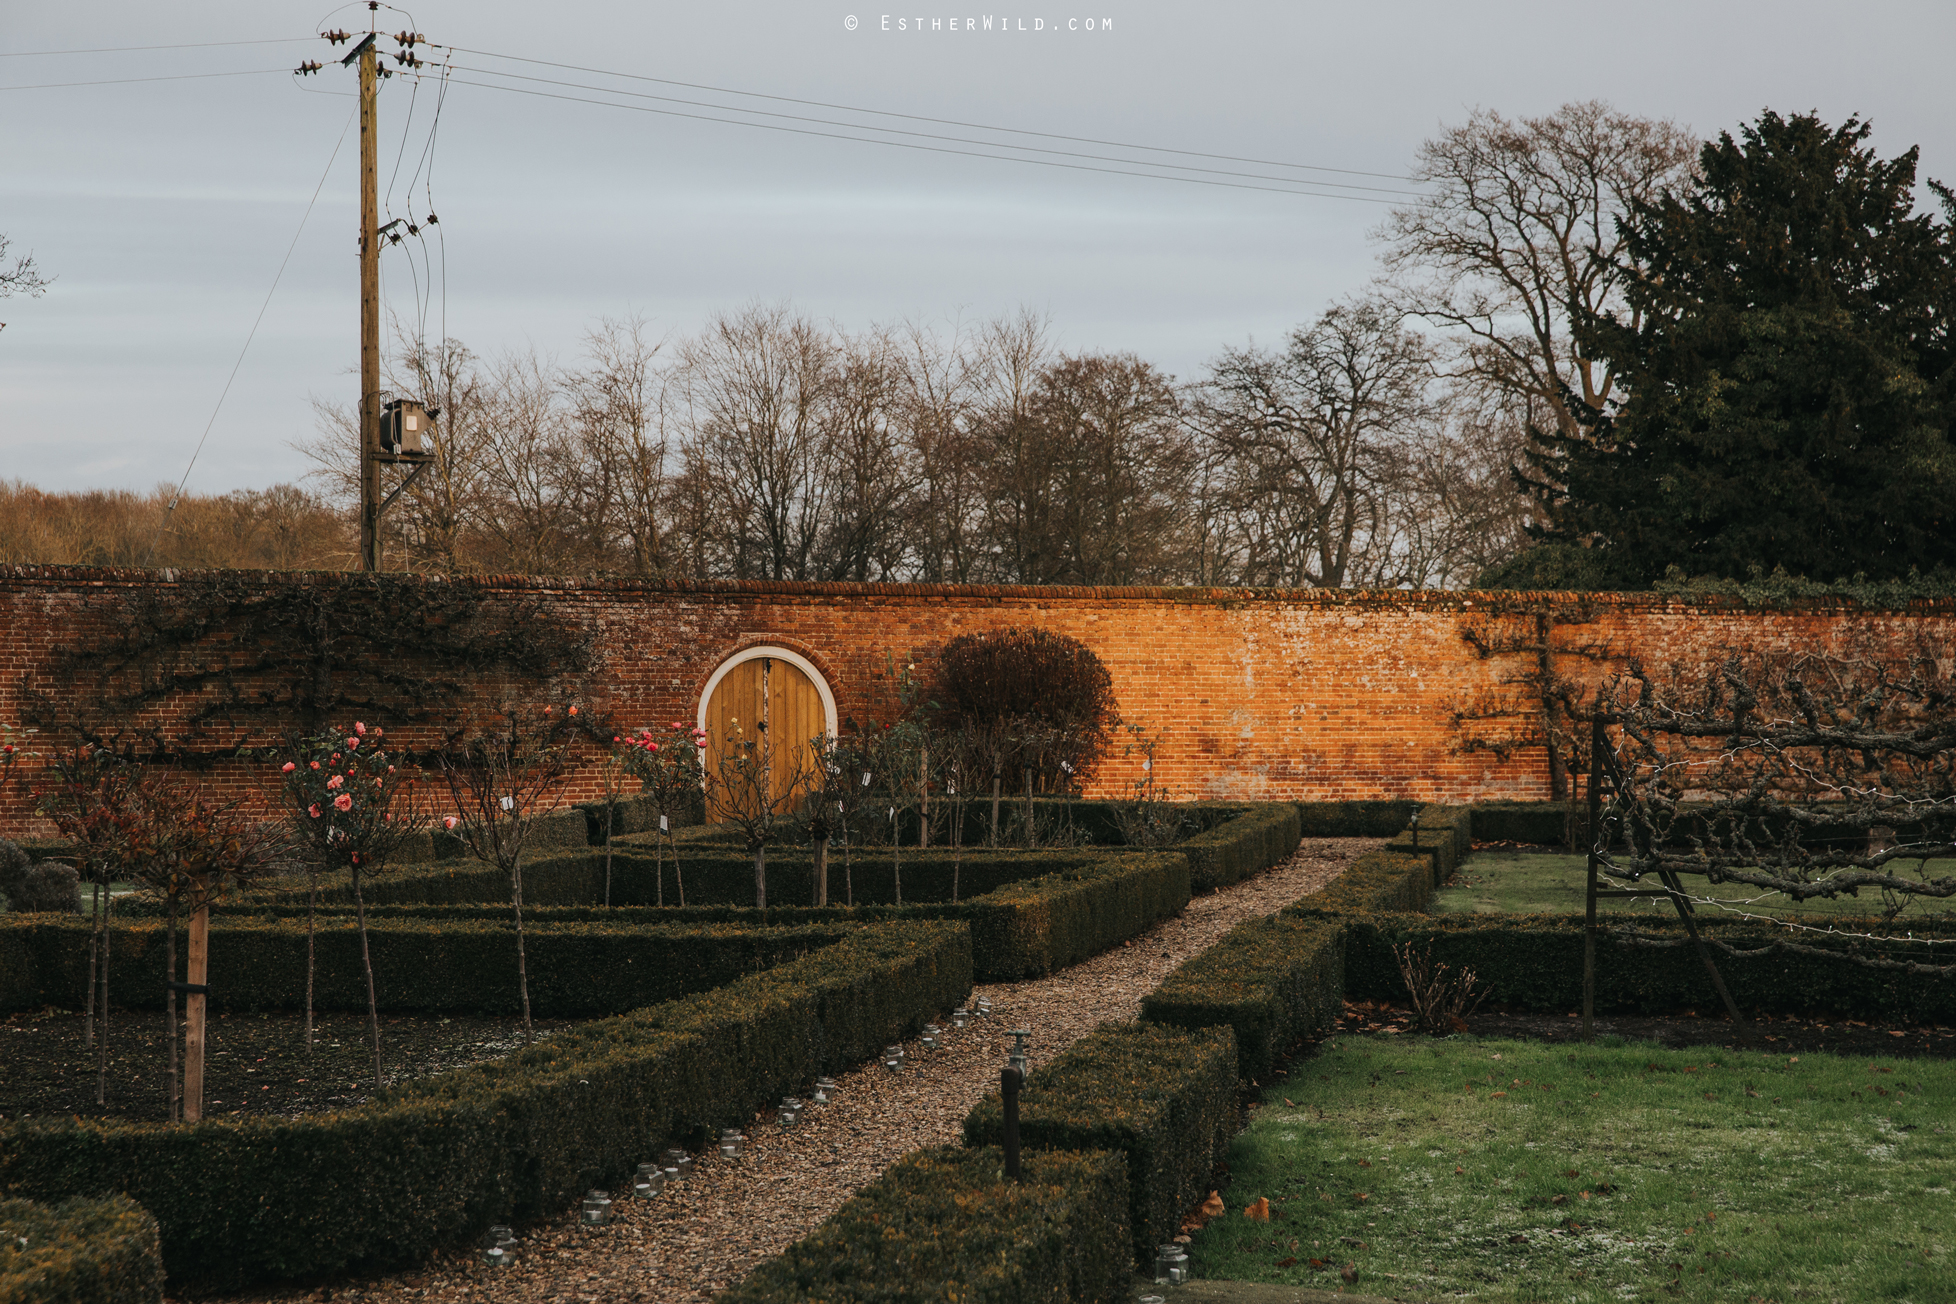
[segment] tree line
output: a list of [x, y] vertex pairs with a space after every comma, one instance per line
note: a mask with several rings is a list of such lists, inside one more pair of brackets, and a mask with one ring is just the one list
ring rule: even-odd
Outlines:
[[[396, 333], [386, 384], [442, 412], [435, 457], [390, 507], [383, 529], [389, 570], [1026, 584], [1633, 588], [1782, 569], [1821, 583], [1956, 567], [1956, 457], [1949, 434], [1956, 403], [1956, 194], [1930, 180], [1943, 213], [1917, 212], [1915, 150], [1884, 160], [1868, 145], [1870, 125], [1771, 113], [1713, 141], [1591, 100], [1526, 119], [1480, 110], [1421, 145], [1409, 174], [1422, 191], [1383, 223], [1375, 281], [1267, 346], [1224, 347], [1192, 377], [1176, 378], [1131, 353], [1057, 349], [1051, 321], [1031, 312], [944, 327], [910, 321], [849, 330], [781, 303], [721, 312], [694, 333], [654, 338], [642, 318], [599, 320], [569, 363], [532, 349], [486, 357], [464, 343]], [[352, 404], [321, 403], [307, 453], [317, 489], [200, 501], [204, 515], [233, 523], [192, 528], [182, 504], [150, 556], [193, 565], [233, 537], [238, 565], [351, 565], [355, 470]], [[0, 522], [0, 551], [26, 561], [126, 555], [129, 546]], [[321, 503], [340, 517], [335, 542], [284, 543]]]

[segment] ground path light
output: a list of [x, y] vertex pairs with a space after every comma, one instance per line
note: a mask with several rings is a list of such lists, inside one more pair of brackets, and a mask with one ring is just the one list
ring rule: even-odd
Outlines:
[[1174, 1285], [1183, 1283], [1190, 1278], [1187, 1253], [1180, 1244], [1169, 1243], [1159, 1246], [1155, 1264], [1154, 1280], [1156, 1285]]
[[504, 1225], [496, 1225], [491, 1227], [484, 1237], [483, 1263], [492, 1268], [504, 1268], [512, 1265], [516, 1258], [514, 1251], [515, 1237], [511, 1227]]
[[953, 1011], [952, 1020], [954, 1028], [961, 1030], [966, 1028], [971, 1017], [970, 1010], [961, 1007]]
[[920, 1039], [920, 1044], [923, 1049], [935, 1051], [941, 1048], [940, 1034], [942, 1030], [936, 1024], [926, 1024]]
[[656, 1197], [663, 1189], [666, 1179], [664, 1168], [655, 1163], [643, 1163], [638, 1166], [633, 1179], [633, 1192], [636, 1198], [649, 1199]]
[[1007, 1033], [1015, 1039], [1015, 1047], [1008, 1057], [1008, 1063], [1020, 1073], [1022, 1078], [1028, 1073], [1028, 1062], [1026, 1054], [1026, 1042], [1031, 1034], [1029, 1029], [1013, 1029]]
[[674, 1176], [684, 1178], [690, 1175], [694, 1163], [689, 1152], [682, 1148], [675, 1147], [667, 1150], [664, 1157], [665, 1164], [669, 1177]]
[[607, 1193], [593, 1188], [582, 1201], [580, 1223], [588, 1229], [605, 1226], [610, 1220], [612, 1202]]
[[746, 1138], [738, 1129], [726, 1129], [722, 1131], [719, 1143], [719, 1151], [722, 1157], [730, 1159], [738, 1158]]
[[824, 1105], [829, 1103], [834, 1097], [838, 1089], [837, 1083], [832, 1079], [824, 1077], [818, 1079], [812, 1094], [812, 1102], [817, 1105]]

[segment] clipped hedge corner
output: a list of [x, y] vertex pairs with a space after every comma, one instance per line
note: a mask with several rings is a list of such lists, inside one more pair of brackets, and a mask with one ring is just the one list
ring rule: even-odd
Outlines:
[[54, 1206], [17, 1199], [0, 1200], [0, 1300], [8, 1304], [161, 1304], [165, 1281], [157, 1221], [127, 1196], [113, 1195], [100, 1199], [76, 1198]]
[[376, 1269], [410, 1261], [491, 1225], [553, 1213], [591, 1185], [619, 1179], [676, 1134], [695, 1128], [738, 1125], [760, 1104], [863, 1061], [937, 1012], [962, 1002], [970, 990], [970, 937], [957, 922], [920, 921], [855, 927], [836, 944], [717, 989], [569, 1029], [503, 1059], [412, 1082], [356, 1108], [294, 1117], [217, 1118], [175, 1127], [46, 1117], [0, 1123], [0, 1190], [34, 1199], [125, 1192], [158, 1214], [165, 1265], [172, 1279], [218, 1290], [257, 1281]]
[[[1021, 1100], [1020, 1125], [1022, 1144], [1031, 1150], [1121, 1150], [1127, 1160], [1129, 1220], [1136, 1259], [1145, 1263], [1155, 1246], [1175, 1236], [1181, 1214], [1210, 1189], [1215, 1166], [1225, 1153], [1236, 1128], [1236, 1046], [1228, 1026], [1188, 1030], [1140, 1023], [1104, 1024], [1032, 1074]], [[963, 1128], [968, 1146], [1002, 1145], [1003, 1114], [1000, 1096], [994, 1092], [967, 1116]]]
[[1131, 1298], [1126, 1160], [1118, 1151], [1026, 1153], [1020, 1183], [1005, 1180], [998, 1149], [941, 1147], [912, 1152], [851, 1198], [814, 1232], [754, 1270], [740, 1285], [716, 1297], [716, 1304], [895, 1304], [899, 1301], [955, 1301], [959, 1304], [1114, 1304]]
[[1231, 930], [1201, 954], [1185, 962], [1142, 1001], [1142, 1017], [1152, 1022], [1188, 1028], [1228, 1025], [1235, 1033], [1238, 1077], [1253, 1083], [1268, 1075], [1287, 1046], [1331, 1027], [1341, 1007], [1344, 989], [1344, 928], [1336, 922], [1278, 916], [1249, 921]]

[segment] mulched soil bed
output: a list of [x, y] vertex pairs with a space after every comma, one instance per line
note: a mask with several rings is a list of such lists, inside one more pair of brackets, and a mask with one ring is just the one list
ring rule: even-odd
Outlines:
[[[84, 1043], [84, 1016], [74, 1011], [48, 1010], [0, 1017], [0, 1118], [74, 1114], [141, 1122], [165, 1122], [168, 1086], [166, 1016], [162, 1011], [110, 1011], [106, 1103], [97, 1105], [96, 1052]], [[314, 1047], [306, 1050], [303, 1014], [238, 1014], [213, 1016], [207, 1023], [205, 1110], [208, 1118], [223, 1114], [289, 1115], [362, 1104], [374, 1085], [366, 1015], [332, 1011], [316, 1016]], [[521, 1019], [381, 1016], [382, 1067], [389, 1084], [500, 1057], [523, 1044]], [[538, 1019], [533, 1028], [539, 1038], [574, 1021]]]

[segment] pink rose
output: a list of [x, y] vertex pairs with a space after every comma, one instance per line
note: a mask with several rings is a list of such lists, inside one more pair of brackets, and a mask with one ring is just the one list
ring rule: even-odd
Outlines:
[[361, 722], [356, 721], [353, 727], [354, 733], [360, 736], [364, 736], [367, 731], [366, 726]]
[[344, 781], [341, 775], [336, 774], [328, 779], [325, 786], [329, 790], [334, 790], [338, 789], [342, 786]]
[[310, 763], [310, 768], [315, 771], [319, 770], [321, 767], [318, 761], [315, 760]]
[[392, 773], [396, 772], [396, 767], [390, 763], [387, 768], [387, 772], [391, 774]]
[[613, 740], [614, 744], [621, 742], [621, 738], [615, 734]]
[[345, 745], [349, 751], [357, 749], [361, 740], [357, 737], [347, 737]]
[[296, 768], [295, 763], [288, 761], [282, 767], [282, 773], [292, 773]]
[[445, 829], [451, 831], [455, 829], [459, 822], [457, 817], [451, 815], [443, 818], [442, 822]]
[[543, 714], [546, 716], [551, 716], [553, 708], [549, 706], [543, 707]]
[[574, 716], [578, 714], [578, 709], [575, 705], [568, 708], [568, 715]]
[[648, 742], [646, 745], [646, 750], [651, 753], [655, 753], [659, 751], [659, 745], [655, 742]]
[[335, 798], [333, 804], [336, 809], [342, 812], [350, 811], [353, 802], [350, 794], [343, 793]]
[[313, 804], [308, 807], [309, 815], [315, 819], [320, 818], [322, 813], [320, 808], [317, 804]]

